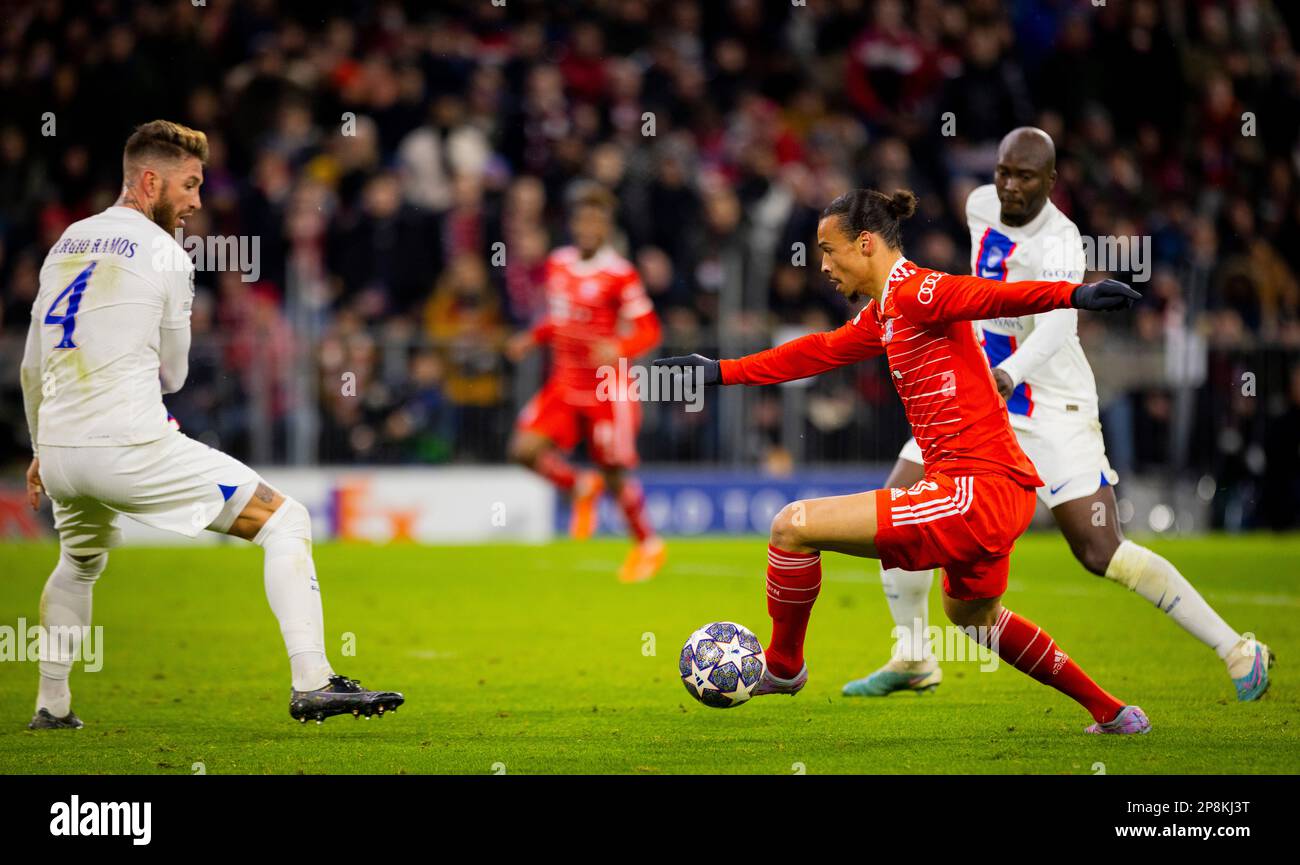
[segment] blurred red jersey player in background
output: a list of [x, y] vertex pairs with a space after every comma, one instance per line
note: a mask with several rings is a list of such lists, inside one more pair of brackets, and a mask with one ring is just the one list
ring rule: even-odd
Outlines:
[[[666, 550], [646, 514], [641, 486], [631, 473], [637, 464], [636, 438], [642, 417], [638, 401], [624, 398], [628, 391], [619, 380], [635, 358], [658, 345], [662, 327], [634, 266], [608, 244], [614, 227], [615, 198], [606, 188], [594, 184], [582, 187], [571, 199], [569, 228], [573, 244], [555, 249], [548, 258], [545, 270], [547, 313], [530, 331], [515, 336], [507, 347], [507, 355], [516, 362], [537, 344], [551, 348], [551, 370], [545, 384], [521, 411], [510, 447], [510, 458], [534, 470], [573, 498], [571, 535], [579, 540], [590, 536], [596, 527], [598, 499], [607, 488], [616, 498], [637, 542], [618, 574], [624, 583], [649, 580], [663, 564]], [[579, 471], [564, 457], [581, 439], [598, 470]]]

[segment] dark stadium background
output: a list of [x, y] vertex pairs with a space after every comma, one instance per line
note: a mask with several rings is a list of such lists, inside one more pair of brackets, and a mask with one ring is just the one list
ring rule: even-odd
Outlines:
[[[502, 342], [539, 312], [538, 268], [548, 249], [564, 241], [563, 197], [576, 179], [597, 178], [618, 192], [623, 248], [638, 265], [665, 325], [665, 349], [734, 355], [761, 348], [800, 328], [830, 329], [851, 313], [818, 276], [813, 232], [819, 207], [848, 186], [912, 187], [922, 204], [905, 237], [909, 255], [929, 266], [965, 273], [970, 257], [962, 218], [965, 193], [990, 178], [996, 141], [1015, 125], [1039, 124], [1057, 140], [1060, 177], [1052, 200], [1089, 235], [1150, 236], [1154, 264], [1133, 315], [1081, 319], [1080, 335], [1097, 375], [1109, 458], [1123, 478], [1198, 496], [1211, 526], [1237, 530], [1300, 523], [1300, 65], [1293, 42], [1300, 6], [1290, 2], [1053, 2], [808, 0], [807, 7], [776, 0], [652, 0], [371, 2], [64, 2], [0, 3], [0, 361], [0, 438], [11, 505], [29, 454], [17, 370], [42, 257], [66, 225], [110, 205], [118, 192], [121, 146], [134, 124], [163, 116], [206, 130], [212, 147], [202, 210], [187, 232], [258, 238], [260, 276], [249, 284], [232, 270], [199, 272], [189, 384], [166, 402], [188, 433], [256, 465], [501, 463], [512, 420], [543, 374], [536, 361], [515, 369], [502, 357]], [[640, 442], [645, 462], [784, 472], [801, 465], [891, 464], [907, 429], [881, 363], [868, 363], [797, 389], [726, 390], [700, 414], [649, 404]], [[796, 242], [809, 246], [808, 267], [789, 264]], [[505, 243], [507, 265], [491, 263], [495, 243]], [[339, 387], [345, 373], [355, 374], [356, 396]], [[654, 113], [655, 135], [643, 135], [644, 112]], [[1256, 135], [1243, 135], [1243, 112], [1253, 116]]]

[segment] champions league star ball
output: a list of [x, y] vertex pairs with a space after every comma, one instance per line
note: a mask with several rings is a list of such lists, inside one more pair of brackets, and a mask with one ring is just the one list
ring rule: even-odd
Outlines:
[[732, 622], [716, 622], [696, 630], [687, 641], [680, 654], [679, 669], [684, 687], [696, 699], [708, 707], [731, 708], [749, 700], [753, 689], [761, 679], [765, 666], [764, 651], [757, 637], [745, 627]]

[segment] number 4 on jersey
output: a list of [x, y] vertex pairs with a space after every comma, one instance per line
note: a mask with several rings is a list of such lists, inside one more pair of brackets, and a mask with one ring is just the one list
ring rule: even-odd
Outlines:
[[[75, 317], [79, 307], [81, 298], [97, 262], [91, 262], [85, 269], [81, 271], [67, 287], [62, 291], [51, 305], [44, 319], [46, 325], [62, 325], [63, 330], [62, 340], [54, 347], [58, 349], [74, 349], [78, 346], [71, 340], [75, 327]], [[56, 315], [55, 310], [65, 297], [69, 298], [64, 315]]]

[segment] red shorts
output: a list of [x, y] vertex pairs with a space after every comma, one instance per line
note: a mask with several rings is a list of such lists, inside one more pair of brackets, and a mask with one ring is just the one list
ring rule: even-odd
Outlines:
[[592, 460], [600, 466], [632, 468], [637, 465], [636, 439], [641, 421], [641, 407], [637, 400], [599, 400], [594, 393], [585, 395], [578, 400], [566, 399], [567, 389], [553, 380], [549, 380], [522, 410], [516, 424], [517, 430], [544, 436], [564, 451], [571, 450], [580, 440], [585, 441]]
[[1005, 592], [1009, 570], [1009, 555], [1017, 538], [1027, 529], [1035, 511], [1036, 489], [997, 474], [979, 474], [954, 478], [936, 471], [909, 489], [882, 489], [876, 491], [877, 529], [875, 544], [883, 566], [919, 570], [944, 568], [944, 592], [955, 599], [970, 600], [997, 597]]

